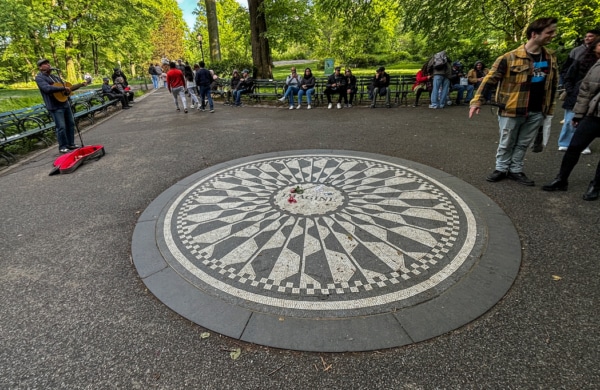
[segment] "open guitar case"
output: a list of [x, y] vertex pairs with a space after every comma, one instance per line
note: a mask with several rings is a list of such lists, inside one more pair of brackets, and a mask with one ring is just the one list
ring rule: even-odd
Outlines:
[[94, 159], [98, 159], [105, 155], [105, 151], [103, 145], [91, 145], [89, 146], [84, 146], [62, 155], [55, 160], [53, 164], [53, 168], [49, 175], [66, 174], [71, 173], [84, 163]]

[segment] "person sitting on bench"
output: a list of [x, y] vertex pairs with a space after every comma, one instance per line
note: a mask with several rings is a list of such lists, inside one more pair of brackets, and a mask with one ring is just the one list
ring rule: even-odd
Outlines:
[[345, 76], [340, 74], [341, 67], [337, 66], [339, 67], [335, 67], [334, 73], [328, 77], [325, 92], [328, 102], [328, 109], [332, 109], [332, 103], [331, 94], [339, 94], [337, 105], [337, 109], [341, 109], [342, 107], [341, 103], [343, 98], [345, 102], [347, 101], [346, 84], [346, 80]]
[[241, 95], [244, 94], [251, 93], [253, 88], [254, 83], [252, 79], [249, 75], [249, 70], [245, 69], [242, 72], [242, 77], [238, 83], [236, 88], [233, 92], [235, 106], [240, 107], [241, 105]]
[[109, 97], [110, 100], [120, 99], [123, 109], [128, 109], [132, 107], [128, 104], [128, 100], [124, 94], [120, 93], [118, 89], [116, 83], [111, 86], [109, 84], [109, 78], [105, 77], [103, 79], [102, 90], [103, 94]]

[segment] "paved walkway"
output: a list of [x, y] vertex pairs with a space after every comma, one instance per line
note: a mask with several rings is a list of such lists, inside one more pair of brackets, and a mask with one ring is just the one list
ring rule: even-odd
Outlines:
[[[531, 189], [512, 182], [488, 183], [483, 178], [492, 170], [497, 138], [496, 118], [487, 109], [475, 120], [468, 121], [465, 107], [433, 111], [423, 108], [370, 109], [358, 107], [347, 110], [290, 110], [278, 108], [234, 108], [217, 105], [215, 113], [176, 113], [165, 89], [138, 100], [134, 107], [84, 131], [85, 144], [103, 144], [108, 154], [98, 161], [87, 163], [70, 175], [47, 176], [56, 155], [54, 147], [0, 174], [2, 228], [1, 232], [0, 317], [0, 388], [200, 388], [204, 389], [323, 388], [594, 388], [600, 381], [598, 363], [598, 251], [599, 203], [581, 201], [600, 152], [594, 144], [592, 156], [583, 156], [570, 181], [570, 191], [558, 194], [542, 193], [540, 184], [554, 177], [562, 155], [553, 148], [541, 154], [528, 154], [525, 172], [539, 184]], [[147, 290], [134, 265], [131, 250], [134, 229], [142, 213], [161, 193], [192, 174], [246, 156], [292, 150], [331, 150], [365, 152], [423, 164], [464, 181], [494, 201], [512, 221], [521, 239], [522, 257], [521, 270], [506, 296], [486, 313], [463, 327], [419, 343], [375, 352], [333, 354], [289, 351], [258, 346], [211, 333], [174, 313]], [[550, 142], [555, 145], [559, 126], [556, 122]]]

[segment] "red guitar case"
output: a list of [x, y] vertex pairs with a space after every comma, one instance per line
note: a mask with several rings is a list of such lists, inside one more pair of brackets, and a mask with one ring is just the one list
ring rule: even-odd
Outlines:
[[84, 146], [62, 155], [53, 162], [54, 167], [49, 175], [66, 174], [73, 172], [81, 165], [89, 160], [98, 159], [105, 155], [105, 151], [103, 145], [93, 145], [89, 146]]

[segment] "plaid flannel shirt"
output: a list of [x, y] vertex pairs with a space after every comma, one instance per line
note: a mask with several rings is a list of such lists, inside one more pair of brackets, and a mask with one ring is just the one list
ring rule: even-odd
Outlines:
[[[518, 48], [499, 57], [483, 80], [474, 97], [471, 101], [471, 106], [480, 107], [485, 101], [484, 97], [496, 86], [495, 104], [500, 108], [499, 116], [516, 117], [528, 115], [528, 104], [533, 70], [533, 60], [528, 56], [524, 44]], [[556, 57], [553, 52], [542, 47], [549, 69], [545, 82], [545, 94], [541, 111], [546, 115], [553, 115], [555, 103], [555, 97], [558, 81], [558, 73]]]

